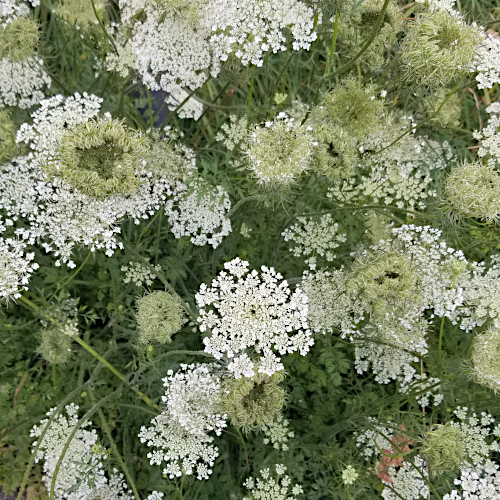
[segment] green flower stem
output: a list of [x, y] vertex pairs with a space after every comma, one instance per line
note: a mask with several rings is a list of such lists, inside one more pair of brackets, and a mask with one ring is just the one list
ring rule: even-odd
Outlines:
[[[86, 257], [82, 263], [66, 281], [60, 285], [57, 286], [57, 290], [61, 289], [67, 286], [79, 273], [86, 264], [88, 261], [93, 252], [91, 251], [90, 250]], [[54, 292], [54, 294], [50, 297], [53, 298], [56, 292]]]
[[331, 75], [337, 75], [345, 72], [350, 69], [369, 47], [372, 43], [377, 35], [381, 26], [390, 0], [385, 0], [384, 4], [381, 10], [374, 28], [372, 33], [360, 50], [349, 62], [337, 70]]
[[91, 0], [92, 7], [96, 18], [98, 20], [99, 24], [103, 31], [106, 37], [110, 42], [116, 54], [120, 54], [119, 53], [113, 39], [111, 37], [107, 31], [100, 16], [99, 16], [95, 6], [94, 0]]
[[[116, 444], [112, 437], [111, 431], [106, 419], [100, 407], [97, 408], [97, 409], [102, 425], [111, 445], [111, 449], [120, 465], [134, 494], [136, 500], [141, 500], [139, 495], [134, 481], [120, 453], [119, 452]], [[92, 393], [90, 390], [89, 393], [92, 398]]]
[[[141, 399], [149, 406], [158, 409], [158, 405], [154, 404], [151, 399], [138, 389], [129, 383], [124, 375], [89, 345], [79, 337], [76, 336], [71, 338], [78, 343], [93, 356], [97, 359], [117, 377], [123, 382]], [[21, 296], [20, 300], [35, 311], [42, 314], [50, 321], [60, 328], [64, 328], [61, 324], [53, 318], [43, 313], [42, 308], [24, 296]]]
[[[59, 458], [55, 468], [51, 483], [49, 500], [54, 500], [55, 486], [56, 480], [65, 455], [70, 445], [72, 440], [76, 433], [82, 426], [92, 415], [99, 407], [103, 405], [116, 394], [114, 390], [113, 392], [109, 394], [101, 399], [95, 404], [92, 407], [78, 422], [73, 429], [68, 438], [62, 450]], [[46, 428], [48, 429], [50, 422], [46, 424]], [[42, 439], [40, 438], [39, 442], [41, 443]]]
[[425, 119], [420, 122], [416, 125], [405, 132], [397, 138], [391, 143], [387, 146], [379, 150], [374, 152], [373, 154], [378, 154], [386, 150], [391, 147], [408, 134], [420, 127], [425, 123], [429, 121], [433, 118], [439, 113], [446, 103], [456, 92], [458, 88], [468, 74], [464, 74], [454, 87], [448, 96], [444, 100], [436, 111]]
[[339, 21], [338, 7], [336, 6], [335, 12], [334, 31], [333, 33], [331, 45], [330, 52], [325, 71], [324, 77], [327, 77], [329, 73], [333, 61], [334, 51], [335, 53], [336, 42], [338, 31], [338, 19]]
[[148, 99], [148, 103], [150, 120], [150, 126], [149, 137], [152, 138], [153, 131], [154, 127], [154, 121], [152, 107], [152, 102], [149, 88], [146, 85], [146, 91]]

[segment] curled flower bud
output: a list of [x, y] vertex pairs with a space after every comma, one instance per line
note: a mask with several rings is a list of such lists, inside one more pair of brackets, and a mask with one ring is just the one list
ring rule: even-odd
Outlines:
[[279, 371], [270, 376], [258, 373], [252, 377], [244, 377], [237, 379], [231, 377], [226, 379], [224, 383], [222, 402], [221, 402], [223, 410], [229, 417], [233, 425], [247, 429], [255, 426], [260, 427], [267, 425], [271, 425], [275, 417], [281, 410], [285, 402], [285, 391], [279, 384], [284, 379], [284, 375]]
[[139, 341], [144, 344], [154, 341], [163, 344], [171, 342], [171, 337], [180, 330], [182, 326], [186, 321], [185, 315], [181, 305], [177, 299], [167, 292], [159, 291], [155, 291], [143, 297], [138, 301], [137, 320], [139, 336]]
[[63, 364], [67, 362], [71, 355], [71, 336], [67, 335], [64, 330], [56, 327], [42, 331], [40, 342], [38, 349], [39, 354], [48, 362], [54, 364]]
[[[384, 106], [383, 100], [375, 98], [375, 90], [371, 87], [362, 87], [356, 79], [348, 78], [324, 96], [322, 103], [314, 109], [312, 118], [316, 129], [320, 130], [323, 137], [334, 144], [338, 143], [339, 129], [343, 130], [346, 137], [354, 138], [364, 136], [377, 128]], [[332, 135], [328, 139], [328, 134]]]
[[259, 181], [270, 186], [287, 185], [299, 177], [302, 172], [309, 168], [313, 150], [313, 141], [311, 135], [305, 127], [296, 125], [290, 120], [285, 117], [274, 122], [269, 122], [263, 127], [259, 127], [251, 134], [250, 145], [247, 155], [249, 166]]
[[476, 218], [490, 222], [494, 222], [498, 220], [500, 216], [500, 174], [490, 165], [477, 162], [475, 163], [467, 163], [454, 169], [446, 180], [444, 193], [446, 202], [445, 210], [456, 215]]
[[444, 425], [437, 424], [432, 427], [431, 430], [424, 433], [423, 442], [423, 448], [422, 452], [426, 459], [433, 474], [438, 475], [453, 471], [458, 468], [465, 458], [464, 439], [461, 429], [457, 426], [448, 423]]
[[109, 118], [81, 124], [71, 130], [62, 138], [59, 153], [58, 162], [48, 162], [44, 167], [48, 174], [60, 177], [72, 185], [81, 192], [90, 196], [105, 197], [117, 193], [133, 193], [138, 189], [139, 181], [135, 174], [139, 158], [143, 151], [141, 137], [117, 120]]
[[472, 346], [472, 363], [473, 369], [472, 373], [477, 382], [497, 392], [500, 390], [500, 359], [498, 355], [500, 351], [500, 331], [496, 329], [490, 329], [482, 333], [476, 334]]
[[468, 25], [460, 19], [443, 10], [438, 10], [418, 15], [415, 22], [408, 30], [402, 46], [402, 58], [403, 68], [407, 80], [424, 85], [445, 85], [456, 79], [460, 74], [468, 71], [475, 56], [479, 38], [476, 28]]
[[379, 311], [383, 313], [388, 303], [396, 304], [405, 301], [419, 301], [418, 282], [418, 275], [411, 261], [402, 255], [394, 253], [382, 253], [378, 254], [369, 253], [358, 258], [355, 262], [346, 283], [347, 290], [364, 301], [370, 306], [373, 314]]
[[0, 58], [6, 58], [13, 62], [23, 61], [34, 54], [38, 41], [38, 27], [35, 21], [23, 17], [19, 17], [0, 28]]

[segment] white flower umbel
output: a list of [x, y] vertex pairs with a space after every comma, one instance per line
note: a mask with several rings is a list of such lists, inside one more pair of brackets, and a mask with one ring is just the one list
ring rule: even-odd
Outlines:
[[[203, 104], [192, 96], [191, 98], [187, 100], [177, 112], [178, 118], [190, 118], [197, 120], [200, 118], [203, 112]], [[173, 111], [188, 98], [189, 94], [180, 87], [172, 87], [165, 101], [167, 103], [169, 111]]]
[[210, 287], [203, 283], [196, 297], [199, 313], [200, 330], [209, 334], [204, 340], [205, 350], [217, 359], [224, 359], [228, 364], [228, 368], [236, 378], [243, 376], [251, 377], [257, 372], [269, 375], [284, 369], [279, 355], [299, 351], [301, 355], [306, 355], [313, 343], [307, 320], [308, 309], [306, 296], [299, 287], [293, 293], [284, 278], [272, 268], [262, 266], [260, 276], [256, 269], [248, 273], [248, 263], [237, 258], [224, 264], [225, 270], [220, 272], [218, 278], [213, 280]]
[[[66, 99], [59, 95], [42, 102], [40, 107], [33, 115], [33, 124], [22, 124], [18, 133], [17, 142], [26, 142], [33, 152], [26, 157], [16, 159], [10, 164], [4, 166], [0, 175], [0, 205], [13, 220], [24, 219], [29, 225], [23, 229], [18, 229], [18, 233], [31, 244], [40, 242], [47, 252], [53, 252], [58, 259], [57, 264], [67, 262], [72, 267], [71, 254], [74, 245], [83, 244], [93, 250], [104, 249], [107, 255], [111, 255], [120, 246], [115, 235], [120, 232], [118, 224], [127, 219], [133, 219], [136, 224], [156, 213], [166, 201], [171, 191], [167, 172], [165, 177], [153, 175], [142, 160], [134, 173], [137, 178], [137, 189], [131, 193], [120, 192], [104, 197], [97, 197], [81, 192], [63, 178], [57, 175], [58, 156], [61, 144], [67, 134], [79, 126], [89, 123], [99, 115], [101, 99], [94, 96], [76, 94]], [[49, 163], [55, 173], [52, 179], [48, 179], [44, 167]]]
[[[146, 20], [134, 27], [134, 35], [132, 41], [132, 50], [137, 59], [137, 69], [142, 77], [143, 83], [152, 90], [164, 90], [168, 92], [181, 86], [193, 90], [202, 86], [210, 75], [215, 78], [220, 70], [220, 62], [213, 52], [208, 40], [211, 33], [211, 27], [201, 25], [196, 17], [192, 16], [188, 12], [185, 16], [176, 13], [175, 8], [158, 9], [158, 3], [151, 2], [146, 7]], [[196, 1], [192, 6], [186, 8], [196, 14]]]
[[490, 462], [483, 466], [467, 467], [461, 468], [461, 473], [459, 478], [455, 479], [454, 484], [459, 489], [454, 489], [449, 493], [443, 496], [443, 500], [495, 500], [500, 499], [500, 474], [499, 467], [496, 463]]
[[179, 422], [184, 429], [192, 434], [201, 436], [213, 430], [217, 436], [221, 434], [222, 430], [226, 425], [226, 415], [220, 412], [221, 385], [220, 377], [213, 373], [210, 365], [204, 364], [191, 365], [182, 364], [179, 371], [175, 372], [168, 370], [167, 377], [163, 379], [166, 390], [162, 400], [172, 417]]
[[209, 40], [217, 57], [225, 61], [231, 53], [245, 65], [251, 64], [262, 67], [264, 55], [270, 50], [274, 53], [287, 50], [285, 29], [291, 30], [293, 50], [309, 49], [311, 44], [317, 37], [314, 27], [314, 10], [298, 0], [247, 0], [243, 2], [236, 0], [210, 0], [205, 8], [206, 21], [212, 26], [213, 34]]
[[496, 166], [500, 165], [500, 103], [494, 103], [486, 108], [486, 111], [489, 115], [487, 125], [480, 130], [473, 133], [474, 137], [480, 144], [478, 151], [478, 156], [487, 160], [492, 166]]
[[263, 441], [264, 444], [271, 444], [276, 450], [288, 451], [288, 445], [287, 443], [289, 439], [294, 437], [295, 433], [289, 429], [289, 421], [284, 418], [282, 414], [278, 414], [274, 421], [270, 424], [262, 427], [265, 437]]
[[[56, 499], [79, 500], [92, 498], [92, 493], [108, 483], [102, 468], [102, 462], [107, 457], [98, 445], [98, 437], [95, 429], [89, 429], [93, 423], [87, 420], [76, 432], [72, 439], [61, 463], [56, 479], [54, 491]], [[58, 414], [50, 425], [39, 447], [35, 457], [36, 462], [43, 461], [43, 481], [50, 493], [52, 479], [63, 450], [74, 428], [79, 421], [78, 412], [78, 406], [71, 404], [66, 407], [66, 415], [62, 413]], [[39, 438], [48, 422], [48, 417], [31, 430], [31, 437]], [[49, 418], [55, 410], [55, 407], [46, 414]], [[32, 445], [37, 446], [37, 440]]]
[[277, 463], [275, 467], [276, 473], [276, 477], [270, 473], [270, 469], [264, 469], [260, 471], [261, 477], [256, 479], [252, 477], [247, 478], [243, 484], [249, 491], [250, 495], [243, 498], [243, 500], [295, 500], [303, 491], [302, 487], [298, 485], [292, 485], [291, 478], [285, 474], [286, 466]]
[[216, 77], [220, 71], [221, 63], [233, 55], [244, 65], [262, 66], [264, 55], [270, 51], [276, 52], [287, 50], [285, 29], [291, 34], [293, 50], [308, 49], [317, 36], [314, 30], [315, 11], [298, 0], [250, 0], [239, 2], [235, 0], [183, 1], [159, 4], [149, 0], [120, 3], [123, 23], [131, 23], [135, 13], [142, 10], [146, 15], [146, 19], [133, 25], [132, 50], [137, 58], [137, 68], [147, 86], [154, 90], [162, 89], [169, 92], [176, 86], [186, 87], [193, 90], [202, 86], [209, 76]]
[[[135, 262], [131, 261], [129, 265], [125, 265], [121, 267], [121, 271], [125, 273], [125, 276], [123, 280], [124, 284], [132, 283], [140, 288], [144, 285], [147, 286], [151, 286], [153, 282], [156, 277], [155, 274], [150, 271], [150, 269], [143, 264], [139, 262]], [[157, 265], [153, 267], [158, 271], [161, 271], [161, 267]]]
[[391, 465], [388, 469], [387, 473], [391, 478], [390, 488], [386, 486], [382, 492], [382, 498], [385, 500], [399, 500], [403, 498], [406, 500], [419, 500], [420, 498], [427, 499], [429, 495], [429, 487], [425, 479], [427, 475], [425, 462], [420, 456], [416, 456], [413, 460], [413, 464], [406, 460], [401, 467], [397, 468]]
[[290, 241], [296, 245], [290, 249], [294, 256], [299, 257], [302, 255], [308, 257], [305, 261], [311, 269], [315, 269], [317, 264], [316, 261], [317, 256], [321, 257], [330, 262], [336, 258], [334, 250], [346, 241], [346, 235], [338, 231], [338, 223], [334, 223], [331, 215], [327, 214], [320, 217], [317, 221], [312, 218], [298, 217], [296, 223], [285, 230], [282, 234], [285, 241]]
[[152, 419], [150, 428], [142, 427], [139, 435], [140, 441], [155, 449], [147, 455], [152, 465], [166, 463], [163, 473], [171, 478], [194, 474], [199, 479], [207, 479], [212, 472], [212, 467], [218, 455], [218, 448], [212, 444], [214, 437], [208, 434], [212, 431], [219, 436], [226, 424], [226, 416], [219, 411], [221, 392], [220, 378], [211, 370], [209, 365], [198, 364], [193, 366], [181, 365], [180, 371], [175, 374], [170, 370], [164, 381], [166, 392], [162, 399], [166, 407], [160, 415]]
[[479, 38], [480, 38], [476, 51], [476, 55], [472, 65], [471, 72], [477, 72], [476, 79], [478, 83], [477, 86], [479, 89], [492, 88], [495, 83], [500, 83], [500, 39], [489, 33], [481, 33]]
[[0, 300], [8, 300], [12, 298], [16, 299], [21, 297], [21, 291], [26, 290], [29, 282], [30, 274], [39, 267], [37, 263], [33, 263], [34, 253], [26, 253], [22, 242], [10, 238], [4, 239], [0, 237]]
[[231, 232], [231, 223], [227, 215], [231, 207], [229, 196], [221, 186], [210, 186], [201, 182], [195, 182], [192, 186], [188, 187], [183, 184], [178, 184], [173, 198], [168, 200], [165, 205], [165, 211], [171, 225], [171, 230], [175, 237], [189, 236], [192, 244], [201, 246], [208, 244], [215, 248], [221, 243], [223, 238]]
[[482, 326], [488, 323], [495, 329], [500, 329], [500, 255], [493, 256], [488, 266], [485, 262], [478, 263], [474, 263], [470, 278], [464, 285], [464, 301], [468, 306], [462, 313], [462, 319], [459, 327], [464, 330], [469, 331], [478, 326]]

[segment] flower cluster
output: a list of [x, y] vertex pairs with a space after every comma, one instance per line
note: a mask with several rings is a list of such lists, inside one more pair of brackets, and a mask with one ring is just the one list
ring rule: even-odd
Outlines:
[[317, 263], [317, 256], [322, 257], [327, 261], [332, 262], [337, 256], [332, 252], [346, 241], [346, 234], [338, 232], [338, 223], [334, 223], [330, 213], [320, 217], [318, 222], [313, 218], [297, 217], [298, 223], [291, 226], [282, 233], [285, 241], [292, 241], [296, 246], [290, 249], [296, 258], [302, 255], [310, 257], [305, 261], [313, 271], [316, 267]]
[[[66, 149], [65, 138], [77, 130], [85, 134], [87, 125], [92, 131], [96, 127], [88, 124], [98, 116], [101, 99], [94, 96], [76, 94], [65, 99], [59, 95], [42, 102], [40, 109], [33, 114], [33, 125], [23, 124], [18, 133], [18, 141], [27, 143], [33, 151], [29, 156], [17, 158], [3, 167], [1, 175], [0, 205], [13, 220], [24, 220], [29, 225], [16, 231], [30, 244], [40, 242], [47, 252], [53, 252], [59, 258], [58, 263], [65, 262], [72, 266], [71, 253], [74, 246], [80, 244], [88, 246], [93, 250], [104, 248], [108, 256], [121, 244], [115, 236], [121, 231], [117, 224], [126, 218], [132, 218], [137, 224], [155, 213], [166, 201], [171, 191], [171, 181], [165, 177], [155, 177], [141, 162], [133, 173], [130, 169], [127, 177], [136, 187], [133, 193], [116, 192], [112, 194], [105, 188], [106, 196], [95, 197], [85, 189], [80, 192], [81, 180], [85, 178], [85, 185], [92, 188], [102, 186], [96, 190], [103, 194], [101, 187], [107, 186], [114, 191], [113, 175], [106, 170], [106, 164], [100, 162], [99, 155], [107, 151], [111, 140], [103, 142], [104, 151], [100, 150], [99, 144], [80, 158], [87, 166], [90, 161], [99, 173], [89, 171], [86, 166], [82, 171], [72, 169], [62, 161]], [[131, 144], [121, 136], [127, 132], [118, 124], [115, 131], [121, 138], [117, 139], [130, 154]], [[45, 165], [50, 165], [51, 179], [47, 179]], [[114, 164], [121, 180], [122, 165]], [[71, 155], [79, 155], [80, 148], [76, 145]], [[113, 123], [106, 118], [104, 124]]]
[[[242, 3], [231, 0], [211, 0], [207, 2], [194, 2], [182, 1], [160, 4], [152, 1], [142, 0], [138, 2], [120, 2], [124, 29], [132, 29], [133, 34], [131, 51], [135, 54], [137, 68], [145, 84], [151, 89], [179, 93], [182, 86], [193, 90], [202, 86], [210, 74], [213, 78], [219, 74], [221, 63], [234, 56], [244, 65], [252, 64], [262, 66], [264, 53], [286, 50], [284, 30], [290, 30], [293, 39], [292, 46], [294, 50], [308, 49], [317, 36], [314, 30], [314, 11], [298, 0], [287, 0], [278, 2], [274, 0], [252, 0]], [[146, 17], [139, 22], [136, 13], [143, 11]]]
[[180, 330], [186, 321], [185, 314], [178, 299], [167, 292], [159, 291], [154, 291], [139, 299], [137, 303], [137, 314], [138, 336], [140, 342], [146, 344], [153, 341], [158, 342], [162, 344], [171, 342], [171, 337]]
[[298, 485], [292, 486], [291, 478], [285, 474], [286, 466], [277, 463], [275, 467], [277, 478], [272, 477], [269, 469], [265, 469], [260, 471], [261, 478], [254, 479], [253, 477], [247, 478], [243, 485], [250, 491], [249, 496], [244, 497], [243, 500], [295, 500], [303, 491], [302, 487]]
[[263, 430], [265, 437], [263, 441], [264, 444], [271, 444], [276, 450], [288, 451], [288, 440], [295, 437], [295, 433], [289, 429], [289, 421], [279, 414], [273, 422], [263, 427]]
[[283, 111], [274, 121], [268, 121], [263, 126], [259, 126], [251, 133], [247, 153], [248, 166], [260, 183], [272, 186], [286, 185], [297, 179], [303, 172], [309, 168], [313, 155], [315, 143], [311, 135], [310, 128], [298, 124]]
[[214, 438], [208, 434], [213, 431], [218, 436], [226, 425], [226, 415], [220, 412], [220, 404], [222, 393], [220, 378], [212, 369], [210, 365], [198, 364], [190, 366], [184, 364], [176, 374], [170, 369], [163, 380], [166, 390], [162, 400], [165, 405], [165, 410], [151, 421], [152, 427], [142, 427], [139, 435], [140, 441], [155, 449], [147, 455], [152, 465], [166, 464], [163, 473], [171, 478], [179, 477], [183, 474], [196, 475], [198, 479], [207, 479], [212, 472], [211, 468], [218, 455], [218, 448], [212, 444]]
[[[58, 500], [93, 500], [97, 498], [108, 500], [131, 500], [135, 497], [126, 492], [127, 486], [122, 477], [115, 471], [108, 479], [103, 468], [103, 462], [107, 459], [107, 455], [100, 445], [96, 431], [91, 429], [92, 423], [87, 420], [80, 424], [78, 414], [78, 406], [71, 404], [65, 407], [66, 415], [56, 412], [56, 408], [52, 408], [47, 414], [47, 418], [43, 420], [31, 430], [31, 436], [40, 439], [32, 444], [37, 448], [35, 456], [35, 462], [43, 461], [44, 481], [49, 493], [54, 476], [56, 477], [54, 489], [54, 498]], [[70, 445], [65, 450], [68, 440]]]
[[210, 287], [202, 283], [196, 299], [200, 314], [198, 319], [201, 331], [210, 333], [204, 338], [205, 350], [217, 359], [225, 359], [228, 363], [228, 370], [232, 372], [237, 379], [242, 376], [251, 377], [257, 372], [269, 375], [284, 369], [277, 352], [281, 355], [298, 351], [302, 355], [306, 355], [313, 343], [307, 320], [307, 296], [298, 288], [292, 293], [286, 281], [281, 281], [283, 277], [272, 268], [262, 266], [261, 275], [255, 270], [248, 272], [248, 263], [237, 258], [224, 264], [225, 270], [220, 272], [218, 278], [213, 280]]
[[0, 300], [8, 300], [12, 298], [16, 299], [21, 297], [21, 291], [26, 289], [31, 273], [40, 267], [37, 263], [33, 263], [34, 253], [26, 253], [22, 242], [10, 238], [6, 239], [0, 238]]
[[359, 175], [353, 176], [346, 180], [338, 179], [330, 190], [327, 196], [339, 202], [352, 204], [365, 203], [369, 200], [375, 204], [395, 205], [400, 208], [425, 208], [427, 198], [436, 196], [436, 191], [430, 188], [433, 171], [444, 169], [454, 157], [451, 148], [446, 141], [441, 144], [424, 136], [419, 136], [414, 133], [403, 135], [416, 124], [410, 116], [387, 115], [383, 125], [359, 141], [359, 151], [362, 155], [358, 165]]
[[35, 21], [28, 18], [30, 13], [28, 7], [20, 1], [12, 1], [8, 0], [0, 11], [0, 105], [17, 106], [21, 108], [29, 108], [43, 99], [44, 95], [41, 89], [50, 85], [51, 80], [43, 68], [43, 61], [38, 56], [36, 52], [38, 41], [38, 27]]
[[165, 204], [165, 212], [168, 216], [172, 232], [177, 239], [187, 235], [194, 245], [203, 245], [208, 244], [215, 248], [222, 242], [223, 238], [231, 232], [231, 223], [227, 215], [231, 207], [231, 202], [228, 195], [221, 186], [211, 186], [201, 182], [196, 182], [189, 187], [183, 184], [178, 185], [172, 197]]
[[[151, 286], [156, 276], [150, 269], [140, 262], [130, 261], [129, 265], [125, 265], [121, 267], [121, 271], [125, 273], [125, 276], [123, 280], [123, 284], [132, 283], [141, 289], [144, 286]], [[161, 271], [161, 267], [158, 265], [153, 266], [157, 271]]]

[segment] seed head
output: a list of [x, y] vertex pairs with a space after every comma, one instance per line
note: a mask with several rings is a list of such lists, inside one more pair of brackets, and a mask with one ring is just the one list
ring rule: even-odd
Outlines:
[[167, 292], [159, 291], [155, 291], [139, 299], [137, 306], [137, 320], [139, 337], [139, 341], [144, 344], [154, 341], [163, 344], [171, 342], [171, 337], [180, 330], [182, 326], [186, 321], [185, 315], [181, 305], [177, 299]]
[[48, 362], [54, 364], [63, 364], [67, 362], [71, 355], [71, 336], [67, 334], [59, 328], [55, 327], [56, 328], [50, 328], [41, 332], [41, 337], [38, 349], [39, 354]]
[[285, 402], [285, 391], [279, 384], [284, 379], [284, 375], [279, 371], [270, 376], [264, 374], [258, 373], [252, 377], [243, 377], [236, 379], [231, 377], [226, 379], [223, 390], [222, 405], [223, 410], [229, 417], [233, 425], [238, 427], [242, 427], [246, 430], [255, 427], [260, 427], [271, 424], [276, 416], [281, 410]]
[[117, 193], [133, 193], [138, 189], [139, 181], [135, 174], [139, 158], [143, 152], [142, 140], [140, 136], [117, 120], [109, 118], [105, 118], [96, 121], [92, 121], [79, 125], [65, 135], [62, 139], [59, 153], [58, 162], [47, 163], [44, 167], [49, 175], [61, 177], [81, 192], [90, 196], [105, 197]]
[[424, 433], [423, 440], [423, 448], [422, 452], [428, 462], [431, 472], [436, 475], [440, 475], [451, 472], [458, 468], [465, 459], [464, 440], [461, 430], [458, 426], [452, 426], [450, 422], [444, 425], [437, 424], [432, 427], [430, 431]]
[[35, 21], [23, 17], [19, 17], [0, 28], [0, 58], [7, 58], [14, 62], [23, 61], [34, 54], [39, 38], [38, 27]]
[[496, 329], [492, 328], [481, 333], [476, 334], [472, 346], [472, 353], [471, 358], [473, 370], [472, 371], [474, 377], [477, 382], [491, 389], [496, 392], [500, 392], [500, 331]]
[[500, 216], [500, 175], [491, 165], [480, 162], [467, 163], [454, 169], [446, 180], [444, 193], [446, 206], [444, 210], [457, 216], [474, 217], [489, 222], [495, 222], [499, 220]]
[[409, 28], [402, 44], [402, 56], [403, 70], [407, 80], [423, 85], [436, 86], [444, 86], [456, 79], [463, 73], [469, 71], [480, 39], [476, 29], [458, 18], [443, 10], [418, 14], [416, 20]]

